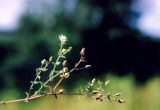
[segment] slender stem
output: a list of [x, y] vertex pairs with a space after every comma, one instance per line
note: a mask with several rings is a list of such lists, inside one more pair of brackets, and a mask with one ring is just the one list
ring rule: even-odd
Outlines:
[[[77, 69], [77, 68], [84, 58], [85, 57], [81, 57], [79, 61], [77, 61], [79, 62], [75, 64], [74, 68], [69, 71], [69, 73], [71, 73], [75, 70]], [[61, 78], [58, 82], [54, 87], [52, 91], [54, 92], [58, 86], [62, 81], [64, 78], [62, 76]], [[54, 77], [58, 76], [60, 73], [58, 75], [57, 73]], [[80, 67], [80, 69], [81, 69], [81, 68]]]
[[58, 54], [58, 58], [57, 58], [54, 66], [52, 72], [51, 70], [50, 76], [53, 77], [53, 75], [56, 69], [57, 65], [57, 64], [59, 61], [61, 57], [63, 46], [63, 44], [61, 44], [60, 47]]
[[62, 82], [63, 78], [63, 76], [54, 87], [52, 91], [54, 92], [60, 83]]
[[79, 62], [75, 64], [74, 68], [70, 70], [70, 74], [71, 73], [76, 70], [77, 70], [77, 69], [80, 64], [84, 59], [84, 57], [81, 57], [79, 61], [77, 61]]
[[45, 86], [52, 80], [57, 76], [62, 73], [57, 74], [54, 76], [53, 76], [57, 66], [57, 64], [59, 61], [61, 57], [63, 46], [63, 44], [60, 45], [60, 46], [58, 58], [57, 58], [54, 66], [49, 76], [51, 77], [37, 90], [37, 93], [39, 93], [43, 88]]
[[[41, 86], [38, 90], [39, 93], [43, 87], [44, 86], [48, 84], [50, 81], [50, 79], [48, 79], [43, 85], [43, 86]], [[62, 73], [59, 73], [55, 75], [52, 77], [52, 80], [56, 77], [60, 75]]]
[[56, 69], [57, 63], [58, 63], [61, 56], [59, 55], [56, 61], [52, 71], [51, 70], [50, 76], [53, 77], [53, 75]]
[[[38, 93], [42, 90], [44, 86], [48, 84], [50, 80], [47, 80], [37, 91], [36, 93]], [[36, 95], [38, 94], [33, 94]]]
[[[29, 94], [28, 92], [28, 96], [29, 98], [34, 85], [34, 83], [32, 83], [30, 87]], [[43, 71], [39, 71], [36, 75], [36, 76], [33, 82], [37, 81], [38, 77], [41, 73]], [[46, 66], [45, 64], [44, 68], [48, 67], [48, 66], [50, 62], [50, 60], [47, 64], [46, 62]], [[41, 67], [42, 69], [43, 65], [42, 63], [40, 69]]]
[[64, 94], [60, 93], [47, 93], [45, 94], [34, 96], [29, 97], [15, 100], [1, 101], [0, 100], [0, 105], [5, 104], [11, 103], [24, 102], [28, 102], [39, 98], [51, 95], [84, 95], [87, 93], [62, 93]]
[[[30, 87], [29, 93], [28, 94], [30, 98], [31, 91], [33, 88], [34, 84], [33, 82]], [[38, 79], [38, 75], [37, 75], [35, 79], [34, 78], [34, 82]], [[38, 73], [39, 75], [41, 72], [41, 71]]]

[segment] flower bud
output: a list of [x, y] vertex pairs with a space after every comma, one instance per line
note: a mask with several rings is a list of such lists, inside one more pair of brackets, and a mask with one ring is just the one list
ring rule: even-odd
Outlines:
[[100, 92], [95, 90], [91, 92], [94, 94], [96, 94]]
[[67, 50], [68, 49], [62, 49], [62, 53], [65, 53]]
[[64, 73], [68, 72], [68, 68], [66, 67], [63, 68], [63, 73]]
[[63, 62], [63, 66], [66, 67], [67, 65], [67, 60], [64, 60]]
[[53, 56], [52, 55], [49, 59], [49, 63], [50, 62], [53, 60]]
[[42, 65], [45, 65], [47, 61], [45, 60], [47, 59], [43, 59], [41, 62]]
[[64, 35], [59, 35], [59, 39], [61, 43], [61, 44], [65, 44], [67, 40], [67, 37]]
[[85, 48], [82, 48], [80, 52], [80, 54], [83, 58], [85, 55]]
[[123, 93], [116, 93], [115, 96], [119, 96]]
[[69, 76], [69, 72], [65, 72], [67, 73], [64, 73], [63, 77], [66, 78], [70, 77]]
[[63, 94], [64, 93], [64, 89], [60, 89], [58, 92], [58, 93]]
[[86, 65], [85, 68], [88, 69], [92, 67], [91, 65]]
[[117, 99], [117, 102], [120, 103], [125, 103], [125, 101], [121, 99]]
[[99, 93], [95, 95], [96, 100], [99, 100], [104, 96], [100, 93]]

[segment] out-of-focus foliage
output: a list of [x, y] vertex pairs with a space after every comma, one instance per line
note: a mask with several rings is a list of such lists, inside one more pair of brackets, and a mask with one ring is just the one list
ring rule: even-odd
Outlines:
[[[67, 0], [62, 0], [55, 3], [54, 8], [52, 3], [47, 2], [43, 1], [30, 1], [27, 6], [26, 13], [22, 17], [20, 22], [21, 22], [19, 29], [14, 32], [6, 32], [0, 33], [0, 53], [1, 51], [0, 57], [1, 61], [0, 63], [0, 67], [1, 87], [9, 87], [14, 85], [25, 88], [30, 80], [33, 79], [34, 72], [35, 68], [39, 66], [40, 61], [44, 58], [47, 58], [52, 55], [56, 57], [56, 52], [59, 46], [57, 41], [58, 41], [57, 35], [61, 34], [65, 34], [69, 40], [69, 44], [74, 47], [73, 52], [73, 56], [75, 51], [81, 48], [81, 43], [80, 32], [84, 26], [88, 15], [85, 11], [89, 8], [83, 3], [77, 0], [73, 1]], [[76, 9], [70, 9], [67, 4], [71, 4], [72, 1], [74, 5], [70, 7]], [[82, 11], [80, 7], [86, 7]], [[76, 59], [71, 58], [71, 62]]]
[[[55, 97], [48, 97], [36, 100], [32, 102], [28, 103], [17, 103], [5, 105], [0, 105], [0, 110], [11, 110], [9, 109], [16, 110], [42, 110], [46, 110], [44, 109], [51, 110], [55, 109], [58, 110], [80, 110], [84, 109], [95, 110], [100, 110], [98, 109], [105, 110], [107, 109], [114, 110], [159, 110], [160, 106], [159, 104], [160, 98], [159, 90], [160, 90], [159, 86], [160, 82], [160, 78], [159, 77], [155, 78], [149, 80], [145, 85], [138, 86], [137, 87], [135, 82], [131, 76], [125, 76], [120, 78], [116, 76], [109, 75], [108, 77], [104, 77], [102, 78], [110, 79], [111, 82], [109, 84], [106, 89], [107, 90], [113, 90], [109, 93], [114, 93], [115, 89], [123, 93], [122, 95], [126, 101], [127, 102], [123, 104], [119, 104], [114, 102], [109, 102], [108, 100], [100, 101], [95, 101], [91, 98], [89, 98], [81, 96], [79, 101], [79, 96], [59, 96], [56, 100]], [[1, 94], [1, 97], [8, 99], [18, 98], [18, 92], [13, 89], [11, 91], [7, 90]], [[79, 84], [85, 83], [80, 81]]]
[[[27, 5], [26, 4], [27, 9], [21, 19], [21, 24], [19, 29], [13, 32], [0, 32], [0, 88], [7, 89], [17, 88], [21, 90], [28, 90], [29, 86], [29, 81], [35, 78], [34, 77], [35, 69], [39, 66], [42, 59], [50, 57], [51, 55], [56, 56], [56, 52], [58, 48], [58, 40], [57, 36], [60, 34], [65, 34], [69, 40], [69, 44], [73, 46], [73, 50], [71, 56], [69, 59], [70, 65], [76, 60], [75, 56], [78, 50], [83, 46], [85, 46], [87, 51], [87, 59], [93, 66], [91, 74], [77, 74], [78, 78], [88, 78], [88, 76], [98, 76], [103, 74], [107, 71], [112, 71], [120, 75], [123, 75], [132, 72], [136, 76], [139, 81], [143, 81], [150, 78], [154, 74], [158, 74], [160, 70], [160, 54], [159, 50], [160, 46], [160, 43], [144, 37], [138, 30], [129, 26], [128, 22], [130, 22], [132, 16], [134, 16], [130, 9], [130, 5], [133, 0], [52, 0], [28, 0]], [[70, 87], [74, 85], [72, 80], [69, 81]]]

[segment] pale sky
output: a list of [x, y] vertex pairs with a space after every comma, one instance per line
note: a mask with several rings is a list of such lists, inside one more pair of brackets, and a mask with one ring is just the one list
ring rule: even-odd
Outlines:
[[19, 18], [22, 14], [25, 8], [25, 5], [24, 0], [0, 0], [0, 30], [5, 31], [9, 30], [13, 30], [18, 26], [18, 22]]
[[134, 3], [134, 8], [136, 11], [141, 13], [141, 15], [137, 20], [137, 25], [136, 25], [139, 29], [140, 30], [147, 35], [153, 36], [155, 38], [160, 38], [160, 0], [136, 0], [135, 5]]

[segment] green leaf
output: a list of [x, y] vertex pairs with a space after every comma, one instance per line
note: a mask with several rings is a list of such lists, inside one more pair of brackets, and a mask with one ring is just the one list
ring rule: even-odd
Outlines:
[[99, 79], [98, 82], [98, 83], [100, 86], [104, 83], [103, 82], [102, 83]]
[[67, 50], [69, 53], [72, 49], [72, 47], [69, 47]]
[[31, 84], [35, 85], [39, 83], [38, 81], [31, 81]]
[[94, 77], [91, 82], [93, 85], [96, 79]]
[[35, 84], [36, 84], [40, 83], [37, 81], [32, 82]]
[[36, 75], [40, 75], [41, 70], [39, 69], [41, 68], [37, 68], [36, 71]]
[[60, 65], [61, 62], [56, 62], [56, 65]]
[[108, 79], [105, 83], [105, 86], [107, 86], [110, 81]]
[[48, 70], [47, 68], [40, 68], [40, 70], [44, 72]]
[[40, 81], [41, 77], [41, 76], [37, 76], [37, 77]]
[[63, 55], [60, 57], [65, 59], [66, 57]]
[[29, 93], [27, 92], [25, 92], [26, 96], [29, 97]]
[[45, 65], [47, 61], [46, 59], [43, 59], [41, 62], [42, 65]]
[[50, 62], [53, 60], [53, 56], [52, 55], [49, 59], [49, 63]]

